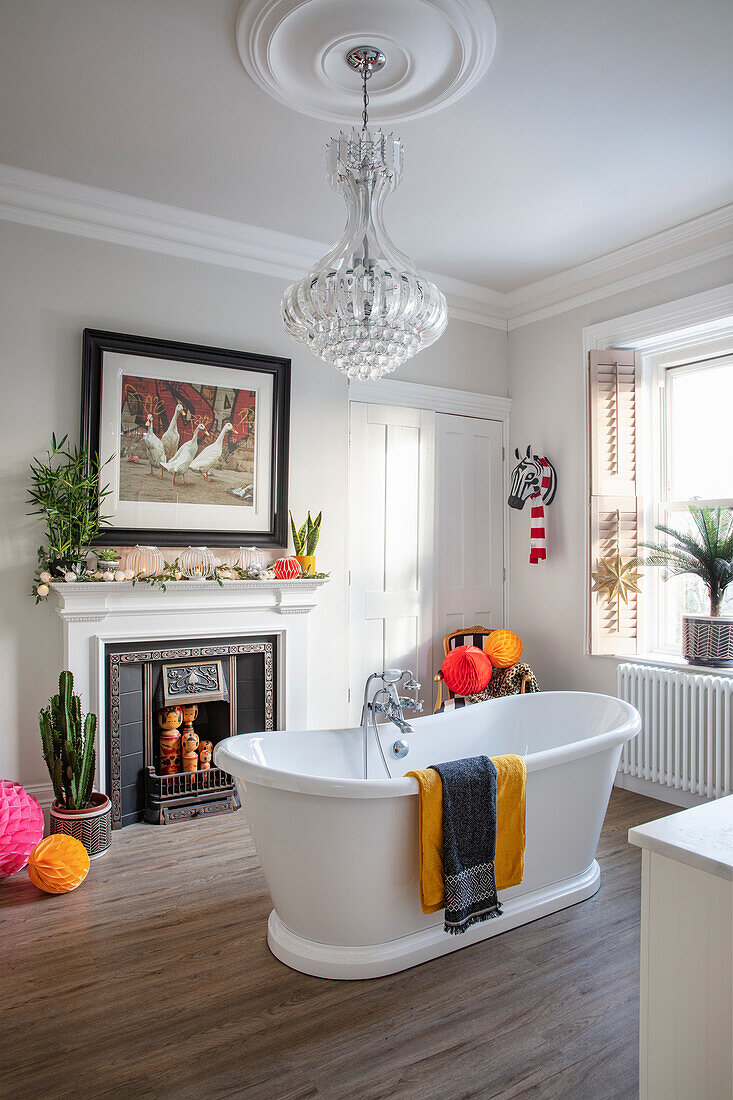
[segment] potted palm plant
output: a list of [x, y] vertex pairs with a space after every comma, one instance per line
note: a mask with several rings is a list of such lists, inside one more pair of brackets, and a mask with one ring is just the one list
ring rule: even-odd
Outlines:
[[309, 511], [305, 522], [298, 529], [290, 511], [290, 518], [292, 535], [294, 544], [295, 556], [301, 566], [302, 574], [313, 576], [315, 572], [315, 550], [319, 541], [322, 518], [322, 512], [313, 520]]
[[42, 517], [45, 522], [46, 546], [39, 549], [39, 567], [55, 576], [72, 573], [79, 577], [86, 569], [86, 556], [90, 545], [97, 536], [104, 521], [100, 516], [100, 503], [111, 491], [108, 486], [100, 487], [101, 463], [97, 455], [91, 455], [77, 446], [71, 448], [66, 435], [59, 442], [53, 434], [51, 446], [44, 458], [33, 460], [31, 464], [31, 485], [28, 491], [29, 501], [34, 507], [29, 514]]
[[50, 832], [71, 834], [83, 843], [91, 859], [104, 854], [110, 846], [111, 834], [111, 804], [107, 795], [93, 791], [96, 757], [95, 744], [97, 717], [91, 713], [82, 718], [80, 697], [74, 693], [72, 672], [62, 670], [59, 680], [59, 692], [51, 698], [49, 705], [41, 710], [39, 717], [43, 754], [53, 783], [55, 799], [50, 811]]
[[655, 528], [667, 536], [667, 542], [642, 543], [651, 552], [634, 563], [643, 566], [657, 566], [665, 569], [665, 578], [678, 575], [691, 574], [701, 578], [708, 591], [710, 602], [710, 615], [682, 615], [682, 654], [690, 663], [720, 667], [733, 667], [733, 617], [721, 616], [722, 602], [727, 586], [733, 582], [733, 511], [726, 508], [708, 508], [692, 505], [688, 507], [695, 529], [687, 533], [659, 524]]

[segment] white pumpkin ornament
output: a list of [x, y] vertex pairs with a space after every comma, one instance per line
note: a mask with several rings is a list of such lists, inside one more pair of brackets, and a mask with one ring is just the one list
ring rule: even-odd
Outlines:
[[124, 572], [126, 580], [130, 581], [134, 579], [135, 575], [135, 571], [132, 569], [126, 569]]
[[117, 582], [123, 582], [127, 579], [124, 571], [118, 569], [114, 574], [114, 580]]
[[42, 571], [39, 575], [40, 583], [47, 585], [51, 582], [52, 578], [50, 572], [46, 571]]
[[46, 597], [49, 592], [49, 588], [47, 584], [42, 583], [37, 586], [36, 590], [36, 594], [41, 597]]
[[65, 583], [72, 583], [76, 582], [77, 578], [76, 574], [70, 571], [65, 573], [64, 578]]
[[114, 581], [114, 573], [108, 570], [102, 574], [102, 579], [106, 582], [110, 582]]
[[93, 573], [93, 580], [99, 581], [102, 580], [104, 574], [101, 571], [97, 570]]

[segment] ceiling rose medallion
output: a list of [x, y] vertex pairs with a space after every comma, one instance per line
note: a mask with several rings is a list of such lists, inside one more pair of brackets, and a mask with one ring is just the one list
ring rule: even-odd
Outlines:
[[445, 297], [435, 285], [419, 273], [410, 259], [393, 245], [382, 222], [385, 196], [398, 186], [402, 173], [402, 145], [399, 139], [368, 127], [368, 83], [374, 73], [382, 71], [387, 61], [383, 52], [373, 45], [361, 45], [348, 50], [345, 63], [361, 75], [363, 100], [362, 127], [332, 139], [326, 146], [326, 173], [331, 186], [342, 193], [347, 205], [347, 220], [343, 238], [313, 266], [305, 277], [289, 286], [282, 300], [282, 320], [288, 333], [353, 380], [379, 379], [437, 340], [445, 330], [448, 317]]
[[489, 0], [242, 0], [237, 19], [236, 44], [243, 66], [254, 83], [275, 100], [304, 115], [342, 124], [358, 110], [358, 88], [343, 61], [348, 51], [367, 42], [387, 55], [389, 65], [375, 74], [371, 86], [378, 99], [375, 112], [380, 124], [401, 122], [419, 118], [454, 104], [477, 84], [490, 65], [496, 47], [496, 26]]

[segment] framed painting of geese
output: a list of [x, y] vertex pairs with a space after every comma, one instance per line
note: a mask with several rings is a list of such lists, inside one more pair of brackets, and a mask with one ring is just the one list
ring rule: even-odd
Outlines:
[[97, 540], [100, 544], [129, 545], [145, 542], [166, 546], [186, 545], [193, 539], [212, 546], [242, 545], [243, 540], [262, 546], [287, 546], [290, 363], [288, 359], [118, 333], [87, 329], [83, 335], [81, 438], [88, 451], [104, 457], [111, 492], [101, 505], [107, 523]]

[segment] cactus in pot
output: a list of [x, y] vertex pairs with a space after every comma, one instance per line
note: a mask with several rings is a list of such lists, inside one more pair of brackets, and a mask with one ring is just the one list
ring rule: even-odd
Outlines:
[[59, 693], [51, 698], [49, 706], [41, 710], [39, 717], [44, 757], [51, 777], [57, 802], [66, 809], [75, 810], [86, 809], [90, 803], [94, 779], [96, 722], [96, 714], [87, 714], [82, 722], [80, 697], [73, 692], [73, 677], [70, 671], [62, 671], [59, 678]]
[[74, 693], [73, 674], [68, 671], [62, 671], [59, 678], [59, 691], [39, 713], [39, 720], [43, 754], [54, 788], [55, 800], [50, 812], [51, 832], [64, 832], [77, 837], [87, 847], [90, 857], [103, 854], [109, 846], [111, 819], [111, 804], [108, 797], [93, 790], [96, 760], [95, 742], [98, 717], [92, 713], [82, 716], [80, 696]]

